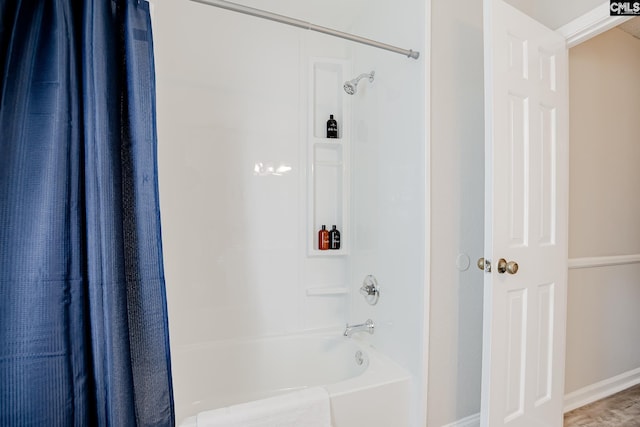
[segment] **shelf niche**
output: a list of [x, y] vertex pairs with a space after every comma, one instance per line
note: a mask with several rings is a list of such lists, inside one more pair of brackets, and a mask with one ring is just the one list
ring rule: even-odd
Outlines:
[[[350, 143], [349, 136], [350, 116], [346, 96], [342, 87], [349, 68], [348, 62], [329, 58], [313, 58], [310, 62], [310, 108], [308, 144], [309, 168], [308, 204], [309, 208], [308, 235], [308, 256], [341, 256], [348, 254], [349, 238], [349, 147]], [[326, 225], [327, 230], [332, 230], [332, 225], [336, 225], [341, 237], [341, 247], [337, 250], [319, 250], [318, 233], [322, 225]], [[338, 138], [326, 138], [326, 123], [332, 113], [338, 124]]]

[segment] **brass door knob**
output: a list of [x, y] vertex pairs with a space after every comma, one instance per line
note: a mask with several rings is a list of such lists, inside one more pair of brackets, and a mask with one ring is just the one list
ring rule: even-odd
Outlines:
[[507, 262], [505, 259], [501, 258], [498, 262], [497, 269], [498, 267], [498, 273], [503, 274], [506, 272], [510, 274], [516, 274], [518, 270], [519, 266], [518, 265], [515, 261], [511, 261]]
[[477, 264], [478, 268], [483, 271], [487, 272], [491, 272], [491, 262], [483, 257], [482, 257], [478, 259]]

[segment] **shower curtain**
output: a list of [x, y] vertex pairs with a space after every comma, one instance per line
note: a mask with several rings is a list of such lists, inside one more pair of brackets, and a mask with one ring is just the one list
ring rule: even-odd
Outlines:
[[0, 426], [170, 426], [174, 424], [173, 404], [157, 184], [154, 69], [149, 5], [143, 0], [0, 0]]

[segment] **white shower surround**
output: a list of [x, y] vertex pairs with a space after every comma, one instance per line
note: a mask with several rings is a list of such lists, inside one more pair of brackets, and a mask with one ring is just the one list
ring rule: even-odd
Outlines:
[[[377, 323], [376, 333], [366, 338], [385, 354], [412, 373], [411, 425], [424, 425], [426, 259], [426, 87], [425, 2], [411, 0], [397, 4], [390, 0], [293, 2], [281, 0], [239, 2], [420, 51], [419, 61], [384, 51], [183, 0], [153, 1], [157, 85], [160, 194], [170, 327], [174, 364], [183, 348], [208, 342], [248, 337], [256, 338], [344, 326], [344, 322], [359, 323], [370, 317]], [[351, 121], [340, 126], [350, 127], [350, 232], [341, 237], [350, 251], [343, 256], [324, 257], [308, 256], [307, 156], [309, 59], [317, 56], [349, 62], [354, 74], [376, 70], [376, 80], [351, 97]], [[369, 307], [357, 290], [366, 274], [375, 274], [382, 288], [379, 304]], [[346, 294], [312, 295], [307, 289], [346, 288]]]

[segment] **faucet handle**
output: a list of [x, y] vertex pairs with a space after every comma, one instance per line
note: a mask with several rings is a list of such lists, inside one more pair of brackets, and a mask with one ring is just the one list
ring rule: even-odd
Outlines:
[[378, 284], [376, 278], [372, 275], [367, 275], [363, 281], [360, 289], [360, 293], [364, 296], [366, 301], [371, 305], [377, 304], [379, 297], [380, 293]]

